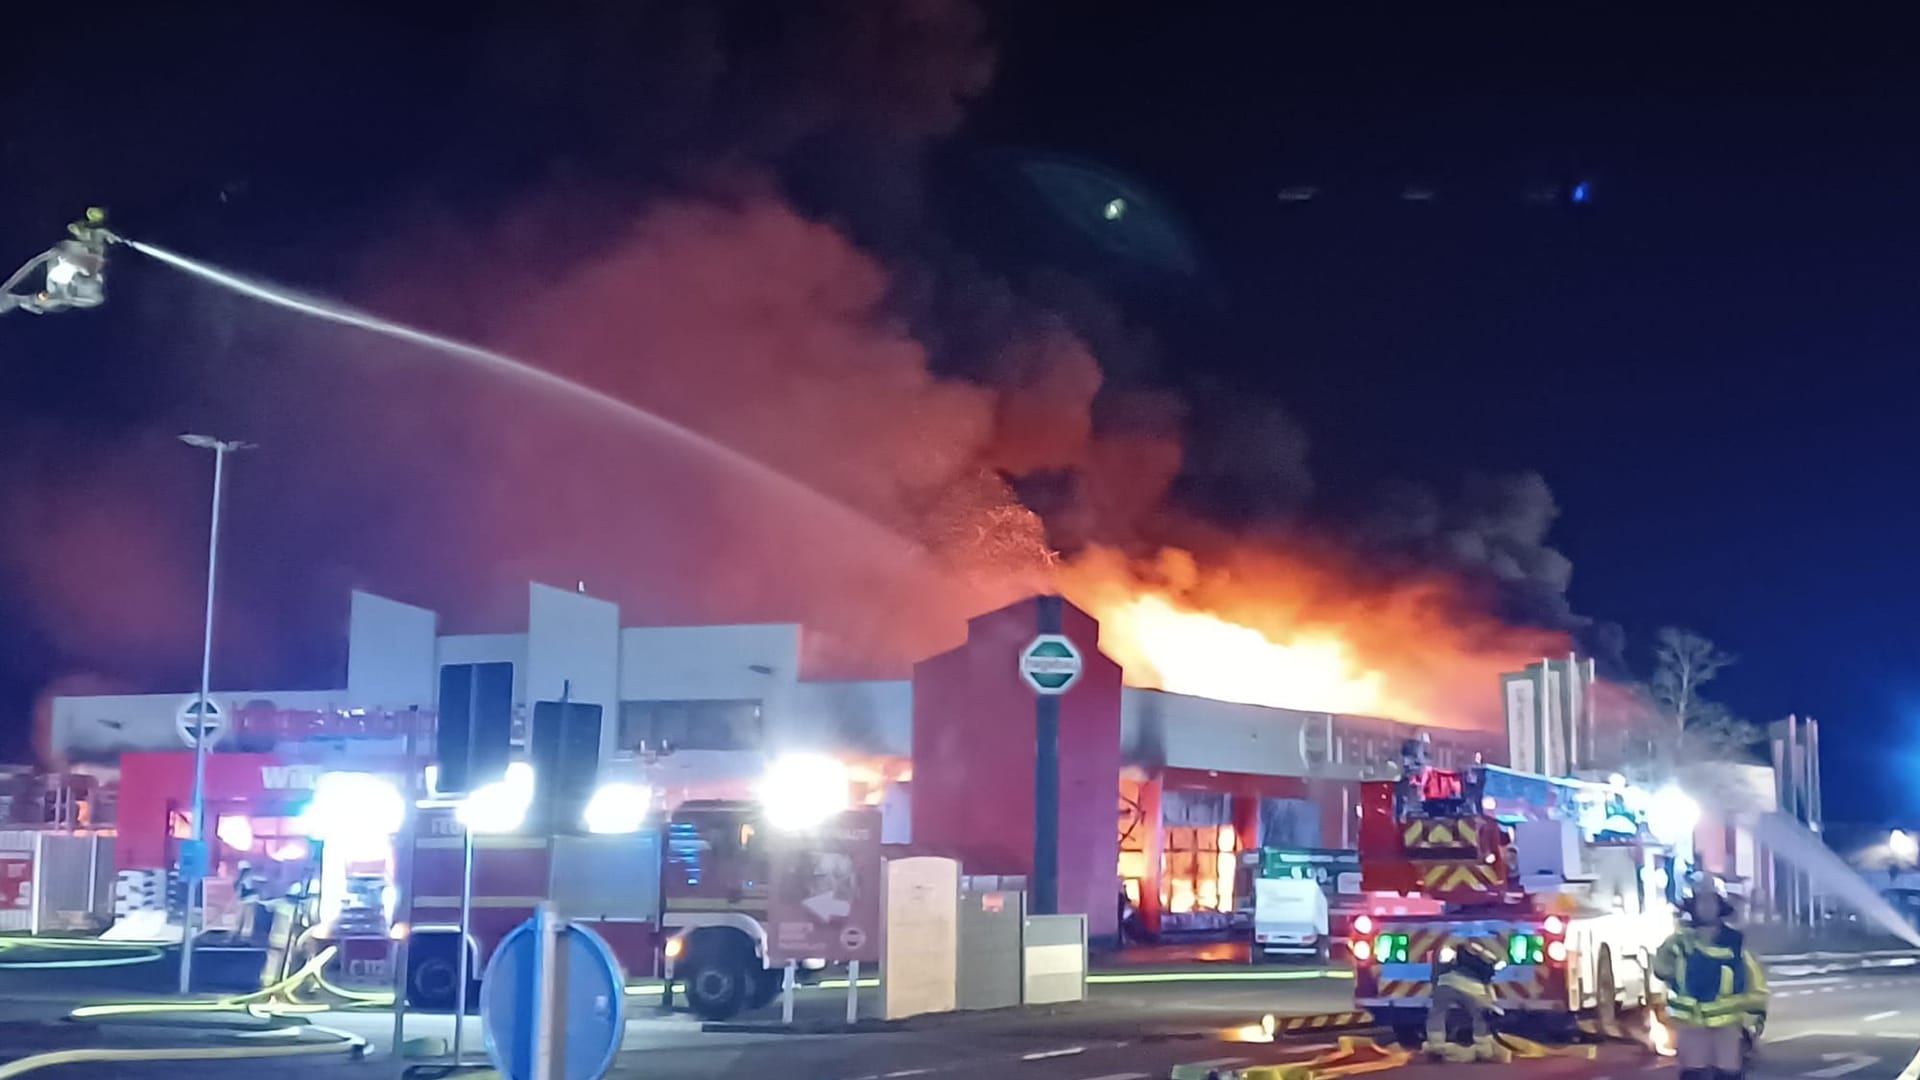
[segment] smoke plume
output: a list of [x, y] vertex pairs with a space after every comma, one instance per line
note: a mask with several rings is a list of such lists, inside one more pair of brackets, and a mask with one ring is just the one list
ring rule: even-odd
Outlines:
[[[1470, 480], [1456, 499], [1407, 488], [1357, 528], [1318, 519], [1305, 430], [1282, 406], [1223, 386], [1182, 386], [1157, 337], [1099, 289], [1037, 257], [1020, 267], [975, 257], [927, 197], [933, 149], [963, 143], [967, 104], [988, 90], [996, 60], [982, 11], [960, 0], [855, 3], [591, 3], [490, 13], [443, 43], [452, 68], [369, 91], [421, 145], [355, 146], [368, 162], [410, 152], [395, 194], [352, 205], [272, 252], [237, 238], [231, 249], [261, 269], [330, 267], [354, 303], [501, 349], [687, 429], [632, 422], [427, 353], [251, 304], [144, 264], [118, 266], [102, 330], [77, 345], [45, 326], [8, 366], [92, 371], [121, 408], [79, 433], [11, 404], [0, 415], [13, 451], [0, 465], [0, 570], [29, 632], [9, 646], [12, 677], [42, 686], [79, 673], [145, 689], [186, 685], [196, 657], [209, 462], [171, 437], [195, 429], [260, 444], [233, 460], [217, 682], [261, 686], [338, 684], [347, 590], [361, 586], [442, 611], [451, 630], [514, 629], [530, 577], [618, 600], [629, 624], [793, 619], [809, 626], [809, 675], [890, 674], [959, 638], [965, 616], [1052, 587], [1119, 619], [1140, 596], [1229, 621], [1278, 642], [1338, 640], [1347, 680], [1324, 700], [1347, 708], [1351, 686], [1387, 687], [1368, 706], [1469, 724], [1495, 708], [1490, 674], [1547, 640], [1490, 614], [1564, 627], [1567, 561], [1545, 543], [1555, 507], [1539, 477]], [[181, 93], [206, 105], [206, 141], [277, 106], [287, 131], [322, 125], [323, 103], [296, 89], [318, 61], [298, 55], [260, 76], [264, 106], [190, 78]], [[505, 197], [446, 206], [436, 193], [477, 161], [510, 178]], [[312, 34], [363, 59], [405, 43], [366, 44], [368, 26], [343, 16]], [[705, 441], [733, 448], [798, 480], [804, 490], [730, 467]], [[174, 213], [168, 243], [192, 254], [205, 209]], [[263, 183], [222, 186], [249, 230], [267, 213], [245, 208]], [[83, 161], [101, 175], [129, 167], [102, 137]], [[377, 239], [344, 243], [326, 222], [386, 225]], [[145, 175], [188, 183], [189, 165], [159, 157]], [[152, 120], [126, 101], [107, 125]], [[1129, 677], [1167, 682], [1144, 658]], [[104, 391], [71, 398], [88, 415]]]

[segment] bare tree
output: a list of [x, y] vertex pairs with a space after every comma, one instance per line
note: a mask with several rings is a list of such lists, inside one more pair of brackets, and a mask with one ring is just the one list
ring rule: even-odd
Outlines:
[[1682, 760], [1728, 760], [1741, 758], [1759, 736], [1758, 729], [1703, 693], [1703, 688], [1737, 658], [1717, 647], [1708, 637], [1683, 628], [1666, 627], [1656, 633], [1654, 674], [1644, 690], [1652, 714], [1645, 744], [1649, 764], [1666, 771]]
[[1722, 670], [1736, 662], [1736, 657], [1720, 650], [1710, 639], [1693, 631], [1675, 627], [1665, 627], [1656, 632], [1655, 669], [1649, 688], [1654, 700], [1672, 722], [1676, 734], [1683, 734], [1703, 708], [1702, 687], [1713, 680]]

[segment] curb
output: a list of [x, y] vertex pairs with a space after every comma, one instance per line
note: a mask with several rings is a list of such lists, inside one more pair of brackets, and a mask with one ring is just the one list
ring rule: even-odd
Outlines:
[[849, 1024], [843, 1021], [796, 1021], [790, 1024], [777, 1021], [706, 1021], [701, 1023], [700, 1030], [705, 1033], [780, 1034], [790, 1035], [879, 1033], [909, 1029], [911, 1017], [899, 1020], [864, 1020]]

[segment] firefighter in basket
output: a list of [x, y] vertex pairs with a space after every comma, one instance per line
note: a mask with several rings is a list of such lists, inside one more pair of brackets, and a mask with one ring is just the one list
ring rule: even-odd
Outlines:
[[1765, 974], [1753, 953], [1747, 950], [1742, 933], [1728, 924], [1734, 910], [1717, 878], [1706, 877], [1696, 882], [1685, 908], [1689, 923], [1671, 935], [1654, 956], [1653, 972], [1668, 986], [1668, 1008], [1682, 1080], [1732, 1080], [1743, 1075], [1748, 1045], [1764, 1027], [1768, 998]]
[[[1430, 1055], [1449, 1061], [1462, 1062], [1493, 1060], [1496, 1055], [1488, 1018], [1501, 1012], [1495, 1002], [1493, 984], [1495, 973], [1506, 964], [1488, 945], [1477, 939], [1468, 939], [1457, 946], [1447, 967], [1434, 981], [1423, 1049]], [[1471, 1031], [1471, 1045], [1458, 1045], [1449, 1040], [1449, 1028], [1456, 1009], [1463, 1012]]]

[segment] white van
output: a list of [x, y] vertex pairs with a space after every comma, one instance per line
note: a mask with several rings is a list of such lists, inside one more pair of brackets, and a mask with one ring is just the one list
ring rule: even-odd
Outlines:
[[1330, 957], [1329, 911], [1326, 895], [1317, 881], [1304, 878], [1257, 878], [1254, 883], [1253, 941], [1250, 956], [1253, 963], [1279, 957], [1311, 957], [1326, 962]]

